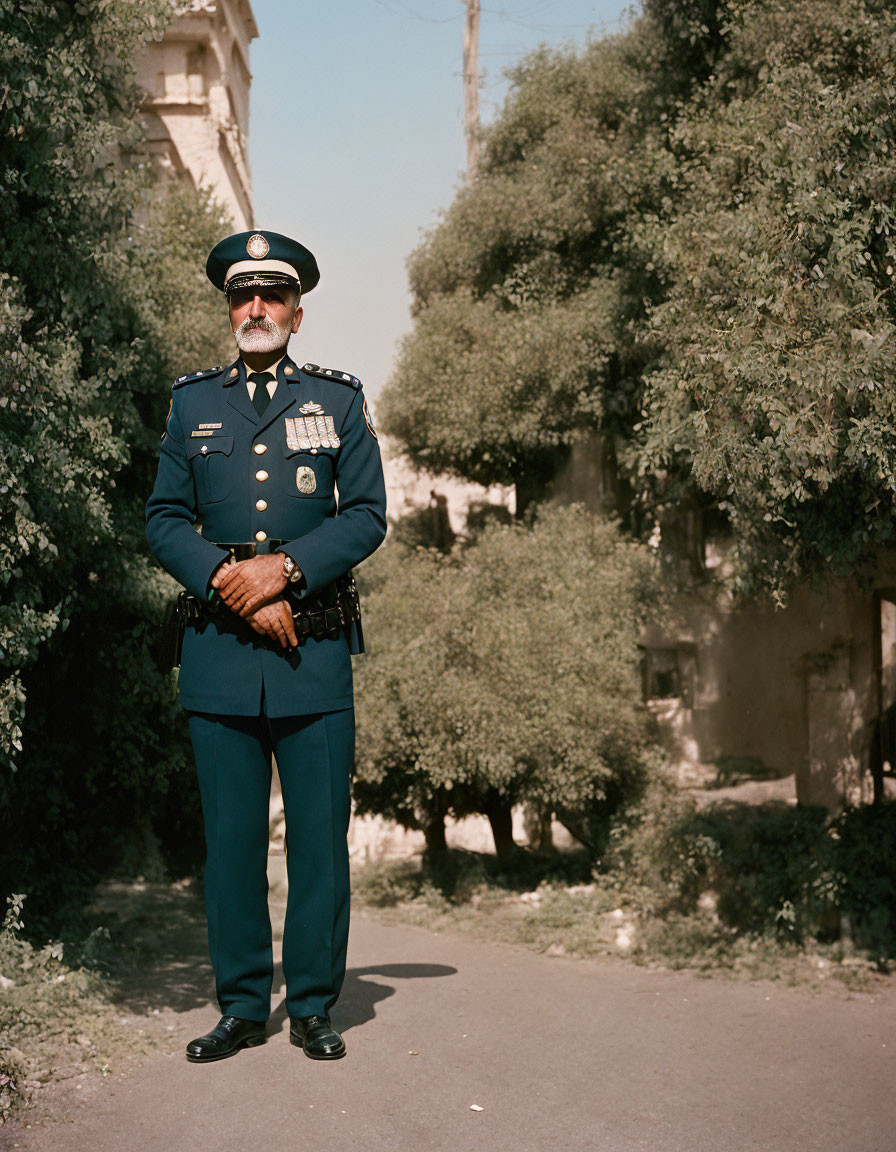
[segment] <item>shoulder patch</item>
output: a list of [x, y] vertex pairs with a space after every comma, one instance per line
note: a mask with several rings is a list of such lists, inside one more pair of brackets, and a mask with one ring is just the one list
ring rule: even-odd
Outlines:
[[175, 380], [173, 387], [177, 388], [204, 378], [212, 376], [222, 371], [224, 367], [220, 365], [211, 368], [187, 374]]
[[362, 389], [361, 381], [356, 377], [338, 370], [325, 369], [315, 364], [307, 363], [302, 366], [302, 371], [321, 378], [330, 379], [340, 383], [346, 384], [356, 390]]

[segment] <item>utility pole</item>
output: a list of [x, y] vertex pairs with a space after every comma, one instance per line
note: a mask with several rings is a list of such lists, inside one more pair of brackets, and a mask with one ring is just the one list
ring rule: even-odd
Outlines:
[[467, 183], [472, 184], [476, 176], [479, 151], [478, 131], [479, 125], [479, 90], [478, 55], [480, 0], [462, 0], [466, 7], [466, 14], [463, 37], [464, 126], [466, 141]]

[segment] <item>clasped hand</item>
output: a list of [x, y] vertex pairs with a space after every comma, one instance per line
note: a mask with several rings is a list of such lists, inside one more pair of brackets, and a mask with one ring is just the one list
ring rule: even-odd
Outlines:
[[277, 641], [284, 648], [298, 644], [292, 613], [288, 603], [281, 596], [287, 582], [283, 572], [283, 556], [271, 553], [236, 563], [228, 563], [221, 566], [213, 576], [211, 584], [228, 607], [247, 621], [255, 631]]

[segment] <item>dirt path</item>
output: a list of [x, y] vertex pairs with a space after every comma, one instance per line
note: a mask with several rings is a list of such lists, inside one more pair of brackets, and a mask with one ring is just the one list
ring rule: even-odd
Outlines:
[[347, 983], [333, 1021], [346, 1032], [349, 1055], [337, 1063], [313, 1063], [289, 1044], [280, 979], [267, 1045], [210, 1066], [189, 1065], [182, 1056], [184, 1041], [210, 1027], [218, 1015], [207, 1000], [209, 974], [195, 901], [188, 921], [182, 904], [172, 908], [159, 935], [153, 966], [140, 969], [140, 939], [122, 1007], [135, 1020], [150, 1018], [170, 1037], [170, 1051], [146, 1059], [129, 1075], [81, 1099], [70, 1093], [63, 1113], [28, 1130], [20, 1124], [0, 1130], [0, 1147], [31, 1152], [169, 1152], [173, 1149], [307, 1148], [459, 1152], [637, 1152], [743, 1152], [892, 1152], [896, 1124], [896, 990], [851, 996], [839, 989], [816, 991], [647, 970], [619, 961], [575, 961], [357, 917], [353, 922]]

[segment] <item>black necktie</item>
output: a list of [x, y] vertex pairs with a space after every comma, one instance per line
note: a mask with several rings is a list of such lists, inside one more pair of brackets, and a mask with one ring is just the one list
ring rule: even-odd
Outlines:
[[254, 407], [260, 418], [263, 415], [269, 403], [271, 398], [268, 393], [267, 383], [275, 378], [273, 374], [268, 372], [258, 372], [248, 374], [248, 380], [253, 381], [256, 385], [252, 401]]

